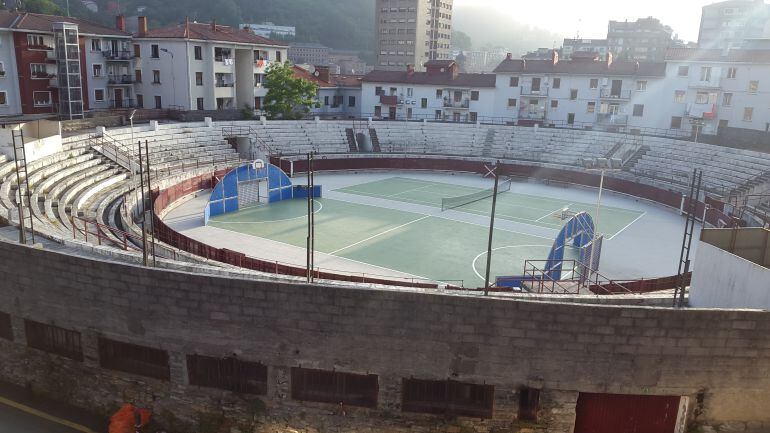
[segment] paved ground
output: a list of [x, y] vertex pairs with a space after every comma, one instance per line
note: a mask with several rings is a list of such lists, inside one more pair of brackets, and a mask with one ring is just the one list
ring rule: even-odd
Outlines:
[[76, 430], [62, 425], [30, 414], [0, 403], [0, 432], [7, 433], [82, 433], [80, 430]]
[[[316, 183], [324, 186], [324, 198], [316, 202], [316, 265], [326, 270], [337, 271], [341, 269], [390, 276], [409, 274], [439, 280], [466, 280], [466, 286], [474, 286], [483, 281], [478, 274], [483, 274], [487, 236], [489, 200], [483, 200], [464, 207], [441, 212], [440, 197], [475, 192], [490, 186], [490, 180], [474, 175], [396, 171], [363, 173], [325, 174], [316, 176]], [[683, 221], [676, 211], [625, 196], [606, 192], [599, 226], [607, 234], [601, 266], [602, 273], [616, 279], [674, 275], [677, 269]], [[170, 212], [165, 219], [170, 226], [191, 237], [213, 245], [243, 252], [251, 256], [305, 266], [306, 206], [304, 201], [286, 202], [218, 217], [207, 227], [202, 224], [202, 210], [206, 202], [206, 193]], [[596, 189], [551, 186], [533, 182], [515, 182], [499, 201], [493, 275], [508, 275], [522, 273], [524, 259], [544, 258], [563, 222], [552, 216], [568, 205], [571, 210], [594, 212]], [[301, 185], [304, 179], [298, 178], [293, 181]]]

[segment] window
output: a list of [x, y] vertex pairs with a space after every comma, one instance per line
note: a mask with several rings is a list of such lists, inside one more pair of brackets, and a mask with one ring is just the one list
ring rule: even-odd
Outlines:
[[384, 95], [384, 92], [382, 87], [379, 86], [375, 88], [375, 95], [378, 96]]
[[682, 123], [683, 118], [679, 116], [672, 116], [671, 121], [670, 128], [673, 129], [681, 129]]
[[474, 123], [476, 123], [478, 119], [478, 113], [476, 112], [470, 112], [469, 115], [469, 122]]
[[710, 67], [701, 67], [700, 76], [700, 81], [705, 82], [710, 82], [711, 80], [712, 68]]
[[436, 98], [438, 99], [442, 98], [443, 94], [443, 91], [441, 89], [437, 89], [439, 90], [436, 90]]
[[733, 94], [731, 93], [724, 93], [723, 96], [723, 106], [724, 106], [728, 107], [732, 105], [732, 98]]
[[559, 101], [557, 100], [552, 100], [550, 105], [552, 109], [557, 109], [559, 104]]
[[709, 97], [709, 93], [707, 92], [697, 92], [696, 94], [696, 98], [695, 103], [698, 104], [704, 104], [708, 103]]
[[137, 83], [141, 83], [142, 81], [142, 72], [140, 69], [136, 69], [138, 70], [135, 70], [135, 82]]
[[686, 91], [677, 90], [676, 89], [674, 98], [674, 102], [679, 103], [684, 103], [686, 100]]
[[137, 104], [137, 108], [144, 108], [143, 101], [143, 95], [141, 94], [137, 94], [136, 96]]
[[508, 107], [516, 107], [517, 105], [517, 99], [511, 98], [509, 99], [508, 100]]
[[27, 34], [27, 41], [29, 46], [33, 48], [40, 48], [45, 47], [44, 39], [42, 35]]
[[161, 96], [154, 96], [155, 108], [157, 109], [161, 109], [162, 107], [162, 100]]
[[441, 110], [435, 110], [435, 120], [441, 120], [443, 119], [443, 115]]
[[727, 73], [727, 78], [730, 79], [735, 79], [737, 75], [737, 68], [733, 67], [729, 67]]
[[428, 107], [428, 99], [426, 98], [422, 98], [421, 101], [421, 108], [425, 109], [426, 108]]
[[1, 78], [5, 77], [6, 73], [5, 69], [4, 68], [4, 63], [2, 62], [0, 62], [0, 78]]
[[38, 107], [51, 106], [52, 104], [51, 96], [51, 92], [47, 91], [33, 91], [33, 100], [34, 106]]
[[81, 336], [79, 332], [25, 319], [25, 331], [27, 339], [27, 345], [30, 347], [69, 358], [78, 361], [83, 361], [81, 341]]
[[99, 39], [92, 39], [91, 42], [91, 51], [92, 51], [96, 52], [101, 51], [101, 40]]
[[689, 76], [689, 66], [679, 66], [678, 69], [678, 74], [676, 74], [680, 77], [685, 77]]
[[595, 113], [596, 106], [596, 102], [592, 101], [591, 101], [587, 103], [587, 113]]
[[103, 68], [101, 64], [93, 64], [92, 67], [93, 77], [101, 77]]
[[575, 121], [575, 113], [568, 113], [567, 119], [567, 123], [570, 125], [573, 125]]
[[334, 109], [343, 105], [344, 97], [341, 95], [335, 95], [334, 97], [333, 95], [332, 106]]
[[160, 84], [160, 70], [153, 70], [153, 84]]
[[152, 44], [151, 47], [151, 58], [152, 58], [156, 59], [160, 57], [159, 52], [159, 46], [156, 44]]
[[571, 89], [570, 92], [570, 100], [577, 100], [578, 94], [578, 90], [576, 89]]
[[471, 91], [470, 94], [470, 99], [473, 101], [479, 101], [479, 91]]
[[483, 385], [447, 380], [426, 380], [410, 378], [402, 380], [402, 410], [406, 412], [437, 414], [452, 416], [463, 416], [485, 418], [493, 417], [494, 397], [494, 385]]
[[560, 89], [561, 81], [561, 79], [559, 78], [553, 78], [553, 83], [552, 88], [555, 89]]
[[519, 420], [534, 421], [538, 421], [538, 415], [540, 399], [540, 390], [527, 387], [521, 387], [519, 394], [519, 403], [518, 418]]
[[407, 97], [413, 97], [413, 90], [415, 89], [411, 88], [407, 88]]
[[758, 93], [759, 81], [755, 80], [753, 80], [749, 82], [749, 87], [748, 91], [751, 93]]
[[242, 361], [235, 357], [217, 358], [199, 355], [187, 355], [188, 378], [191, 385], [222, 389], [240, 393], [263, 395], [267, 395], [267, 366], [254, 362]]
[[377, 375], [370, 374], [364, 375], [332, 371], [318, 370], [293, 367], [291, 371], [291, 393], [292, 399], [303, 401], [312, 401], [374, 408], [377, 404], [379, 388]]
[[744, 107], [743, 121], [750, 122], [752, 121], [753, 117], [753, 107]]
[[139, 44], [134, 44], [134, 57], [139, 58], [141, 58], [141, 45]]
[[375, 106], [375, 111], [374, 116], [377, 117], [381, 117], [382, 115], [382, 107], [380, 106]]
[[196, 85], [199, 86], [203, 86], [203, 73], [201, 72], [196, 72], [195, 75]]
[[168, 358], [168, 353], [164, 350], [111, 340], [103, 337], [99, 337], [98, 342], [99, 358], [100, 366], [109, 369], [164, 380], [170, 380], [170, 372]]
[[282, 55], [281, 51], [276, 51], [276, 54], [275, 61], [280, 63], [282, 60]]
[[636, 90], [639, 91], [646, 91], [648, 82], [645, 80], [640, 80], [636, 82]]
[[590, 79], [590, 89], [596, 89], [598, 88], [599, 80], [597, 79]]
[[105, 90], [103, 89], [95, 89], [94, 92], [94, 100], [97, 102], [103, 102], [104, 100]]
[[519, 77], [511, 77], [510, 79], [509, 86], [512, 87], [518, 87], [519, 85]]
[[202, 60], [202, 47], [200, 46], [194, 46], [194, 59], [197, 60]]
[[356, 97], [354, 96], [349, 96], [348, 99], [348, 107], [355, 107], [356, 105]]
[[324, 106], [328, 106], [330, 105], [329, 100], [329, 96], [324, 96]]
[[4, 106], [8, 104], [7, 99], [7, 93], [4, 91], [0, 91], [0, 106]]
[[46, 65], [41, 63], [32, 63], [30, 65], [31, 77], [34, 78], [48, 78], [48, 75], [46, 71]]
[[11, 317], [8, 313], [0, 312], [0, 338], [8, 340], [13, 341], [13, 333]]
[[633, 107], [633, 116], [638, 117], [642, 117], [644, 112], [644, 105], [642, 104], [635, 104]]

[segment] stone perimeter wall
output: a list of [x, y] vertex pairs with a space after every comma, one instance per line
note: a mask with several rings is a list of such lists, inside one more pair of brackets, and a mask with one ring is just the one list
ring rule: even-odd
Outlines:
[[[309, 431], [334, 432], [572, 432], [578, 391], [690, 396], [690, 421], [694, 431], [770, 432], [770, 313], [747, 311], [681, 310], [645, 307], [597, 306], [451, 296], [426, 293], [247, 281], [138, 267], [132, 265], [87, 259], [0, 242], [0, 311], [12, 314], [14, 342], [0, 339], [0, 379], [28, 386], [39, 392], [108, 413], [126, 400], [151, 408], [166, 425], [179, 432], [215, 432], [220, 424], [238, 427], [239, 431], [276, 432]], [[495, 385], [495, 415], [492, 420], [454, 419], [400, 412], [400, 386], [402, 377], [457, 380]], [[290, 370], [294, 366], [379, 374], [379, 406], [375, 410], [346, 408], [344, 414], [333, 405], [296, 402], [290, 399]], [[187, 385], [185, 354], [220, 356], [236, 353], [242, 358], [268, 365], [268, 396], [259, 398]], [[169, 350], [172, 381], [166, 382], [100, 369], [96, 341], [100, 335], [119, 340]], [[24, 317], [82, 332], [85, 361], [75, 362], [25, 347]], [[517, 421], [518, 388], [523, 385], [542, 387], [540, 423], [534, 425]]]

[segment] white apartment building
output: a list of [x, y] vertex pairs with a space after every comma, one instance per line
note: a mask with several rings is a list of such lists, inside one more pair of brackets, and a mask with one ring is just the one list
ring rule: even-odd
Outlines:
[[134, 39], [134, 51], [137, 58], [136, 72], [139, 77], [136, 86], [137, 106], [147, 108], [161, 108], [176, 107], [183, 110], [209, 110], [238, 109], [248, 106], [259, 109], [268, 90], [263, 86], [265, 73], [272, 62], [284, 62], [287, 58], [288, 45], [259, 36], [246, 29], [237, 29], [216, 24], [187, 22], [178, 25], [148, 30], [146, 17], [139, 17], [139, 30]]
[[558, 53], [554, 51], [550, 60], [531, 60], [513, 59], [511, 55], [495, 69], [496, 83], [495, 117], [509, 119], [519, 125], [552, 125], [566, 127], [593, 127], [614, 130], [655, 127], [658, 123], [658, 92], [665, 78], [665, 63], [614, 62], [611, 53], [604, 62], [594, 58], [560, 61]]
[[418, 71], [424, 70], [424, 63], [430, 60], [451, 60], [451, 43], [453, 0], [376, 0], [377, 55], [377, 64], [374, 69], [397, 71], [403, 71], [407, 65], [414, 65]]
[[402, 71], [374, 71], [364, 76], [361, 92], [363, 115], [376, 118], [453, 121], [458, 122], [474, 122], [488, 119], [493, 115], [495, 104], [495, 74], [461, 74], [456, 63], [450, 60], [438, 61], [426, 62], [426, 72], [417, 72], [411, 67]]
[[336, 118], [341, 119], [361, 117], [361, 76], [331, 75], [329, 66], [313, 66], [308, 70], [294, 65], [294, 76], [312, 82], [318, 86], [317, 102], [319, 106], [310, 109], [310, 113], [325, 118]]
[[770, 50], [733, 50], [726, 52], [718, 49], [704, 50], [673, 49], [668, 51], [665, 85], [663, 94], [658, 98], [660, 110], [667, 118], [660, 119], [660, 123], [672, 129], [692, 130], [695, 126], [701, 128], [701, 133], [713, 135], [727, 128], [734, 128], [768, 132], [770, 128]]

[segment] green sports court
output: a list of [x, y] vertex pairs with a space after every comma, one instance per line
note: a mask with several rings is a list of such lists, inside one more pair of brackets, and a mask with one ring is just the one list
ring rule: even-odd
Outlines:
[[[314, 201], [315, 223], [315, 249], [317, 253], [377, 267], [382, 276], [407, 274], [415, 278], [474, 287], [483, 286], [492, 198], [488, 197], [442, 211], [442, 199], [478, 195], [483, 197], [493, 181], [486, 179], [486, 188], [453, 182], [452, 177], [439, 181], [417, 176], [400, 175], [369, 180], [362, 177], [360, 183], [348, 182], [343, 186], [324, 187], [323, 198]], [[566, 208], [572, 213], [585, 211], [594, 216], [597, 203], [522, 193], [514, 182], [515, 187], [498, 195], [491, 273], [492, 281], [497, 276], [521, 274], [526, 259], [546, 259], [558, 230], [563, 226], [562, 213]], [[208, 226], [305, 249], [307, 236], [307, 202], [303, 200], [289, 200], [253, 207], [211, 218]], [[630, 226], [644, 214], [642, 210], [602, 205], [598, 228], [608, 241]], [[321, 269], [329, 271], [345, 272], [345, 269]]]

